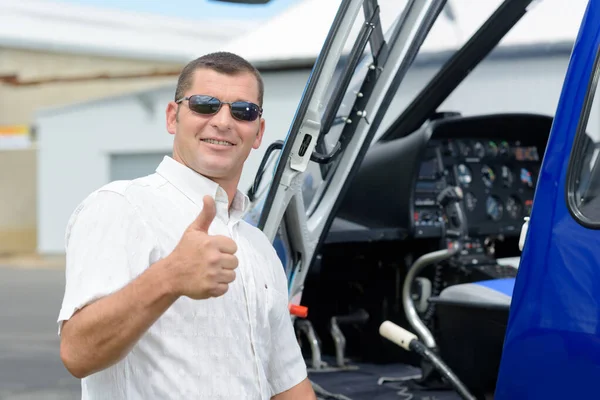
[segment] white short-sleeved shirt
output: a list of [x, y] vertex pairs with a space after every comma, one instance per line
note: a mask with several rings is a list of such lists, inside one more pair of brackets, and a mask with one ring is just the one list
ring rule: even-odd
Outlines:
[[152, 264], [170, 254], [179, 241], [184, 231], [201, 211], [204, 195], [214, 195], [218, 213], [209, 230], [209, 234], [225, 235], [234, 239], [238, 244], [236, 278], [224, 296], [203, 300], [181, 297], [155, 322], [127, 356], [115, 365], [81, 380], [84, 400], [212, 399], [267, 399], [300, 383], [308, 374], [295, 336], [288, 309], [287, 282], [283, 268], [272, 245], [261, 231], [242, 220], [249, 199], [238, 190], [229, 213], [227, 196], [222, 188], [171, 158], [166, 156], [154, 174], [134, 180], [113, 182], [95, 191], [80, 204], [69, 221], [66, 233], [66, 289], [58, 320], [59, 327], [80, 308], [125, 286]]

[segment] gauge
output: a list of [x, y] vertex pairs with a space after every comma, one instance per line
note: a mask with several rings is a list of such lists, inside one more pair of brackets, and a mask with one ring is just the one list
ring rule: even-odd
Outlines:
[[465, 203], [468, 210], [468, 211], [472, 211], [475, 209], [477, 201], [477, 199], [473, 193], [469, 192], [465, 194]]
[[463, 141], [459, 141], [458, 144], [459, 151], [462, 156], [467, 157], [471, 154], [471, 148], [468, 144]]
[[492, 141], [489, 141], [487, 147], [487, 154], [493, 157], [497, 156], [499, 150], [497, 145], [496, 142]]
[[502, 218], [503, 214], [503, 208], [502, 204], [498, 198], [494, 196], [489, 196], [486, 201], [486, 212], [489, 217], [494, 221], [498, 221]]
[[504, 165], [503, 165], [501, 169], [501, 173], [502, 181], [505, 187], [511, 187], [513, 183], [514, 179], [513, 173], [512, 172], [508, 166]]
[[531, 188], [533, 187], [533, 180], [531, 172], [524, 168], [521, 168], [520, 173], [520, 179], [522, 183]]
[[518, 219], [521, 215], [522, 209], [522, 205], [520, 201], [515, 197], [511, 196], [507, 199], [506, 204], [506, 210], [509, 216], [513, 219]]
[[443, 144], [442, 149], [444, 155], [449, 155], [447, 156], [455, 157], [456, 155], [456, 153], [454, 145], [451, 140], [449, 140]]
[[483, 182], [488, 188], [492, 187], [495, 180], [495, 175], [493, 171], [489, 166], [485, 165], [484, 165], [481, 170]]
[[471, 173], [469, 169], [466, 165], [462, 164], [459, 164], [457, 168], [457, 178], [458, 182], [462, 185], [468, 186], [471, 182], [472, 181], [472, 177]]
[[499, 145], [499, 153], [504, 156], [508, 155], [510, 151], [510, 147], [507, 141], [501, 141]]
[[476, 142], [473, 147], [474, 153], [476, 157], [482, 158], [484, 157], [486, 152], [484, 147], [482, 143], [480, 142]]

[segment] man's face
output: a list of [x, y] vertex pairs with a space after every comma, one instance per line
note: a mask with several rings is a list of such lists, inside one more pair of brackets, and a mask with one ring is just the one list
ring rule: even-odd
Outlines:
[[[253, 121], [242, 121], [234, 118], [231, 114], [229, 105], [224, 103], [216, 114], [206, 115], [196, 113], [189, 108], [189, 103], [186, 99], [178, 105], [174, 102], [169, 103], [167, 110], [167, 130], [174, 135], [174, 158], [202, 175], [219, 180], [238, 183], [244, 163], [252, 149], [256, 149], [260, 146], [265, 126], [264, 120], [260, 117]], [[209, 69], [200, 69], [195, 72], [192, 87], [183, 95], [209, 95], [224, 102], [247, 101], [258, 104], [258, 82], [252, 73], [242, 73], [234, 75], [225, 75]], [[228, 142], [222, 145], [214, 141]]]

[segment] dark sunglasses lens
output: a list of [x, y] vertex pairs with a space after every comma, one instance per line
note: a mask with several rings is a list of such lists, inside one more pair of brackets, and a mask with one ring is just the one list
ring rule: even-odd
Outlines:
[[191, 96], [189, 102], [189, 107], [195, 112], [202, 114], [214, 114], [219, 110], [220, 104], [219, 100], [209, 96]]
[[257, 119], [259, 115], [259, 107], [253, 103], [245, 102], [234, 102], [231, 106], [231, 112], [234, 117], [240, 120], [247, 121], [253, 121]]

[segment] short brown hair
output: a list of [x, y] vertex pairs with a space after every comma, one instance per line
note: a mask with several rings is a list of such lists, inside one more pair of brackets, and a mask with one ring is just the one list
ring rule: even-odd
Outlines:
[[196, 70], [203, 68], [211, 69], [220, 73], [231, 75], [247, 72], [252, 73], [256, 78], [258, 85], [258, 95], [259, 103], [258, 105], [262, 107], [264, 92], [264, 84], [261, 76], [258, 70], [249, 62], [243, 58], [235, 54], [228, 52], [215, 52], [200, 57], [190, 62], [184, 67], [179, 76], [175, 96], [175, 101], [181, 99], [186, 91], [192, 86], [194, 74]]

